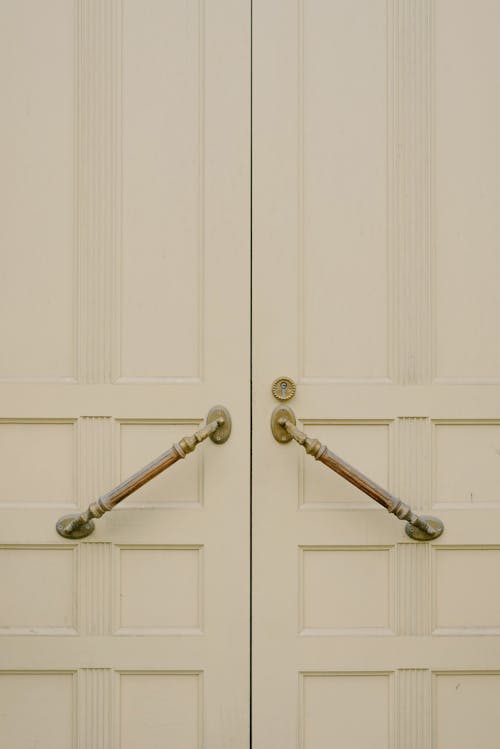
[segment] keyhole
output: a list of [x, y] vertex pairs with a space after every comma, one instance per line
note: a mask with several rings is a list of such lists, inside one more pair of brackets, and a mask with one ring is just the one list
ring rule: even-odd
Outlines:
[[296, 391], [296, 386], [292, 379], [285, 376], [281, 377], [278, 377], [273, 381], [271, 390], [274, 397], [279, 400], [284, 401], [288, 400], [293, 397]]

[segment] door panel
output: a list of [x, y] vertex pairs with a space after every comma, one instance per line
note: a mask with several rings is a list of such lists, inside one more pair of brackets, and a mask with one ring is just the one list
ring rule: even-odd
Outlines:
[[[3, 227], [1, 279], [0, 492], [0, 689], [1, 695], [0, 744], [15, 749], [28, 746], [132, 749], [167, 745], [192, 749], [248, 746], [249, 660], [249, 241], [250, 19], [248, 3], [220, 2], [47, 2], [43, 8], [28, 0], [3, 6], [0, 27], [5, 115], [1, 122]], [[80, 509], [198, 427], [215, 404], [225, 404], [234, 418], [231, 439], [221, 448], [209, 442], [96, 523], [94, 534], [81, 541], [65, 541], [54, 531], [60, 515]]]
[[[497, 734], [495, 711], [484, 721], [484, 706], [495, 692], [500, 664], [499, 613], [492, 591], [497, 579], [499, 483], [498, 440], [499, 340], [493, 326], [500, 310], [495, 284], [500, 268], [496, 235], [499, 155], [495, 133], [499, 61], [491, 30], [498, 24], [498, 10], [492, 3], [411, 2], [260, 2], [254, 2], [253, 63], [254, 430], [253, 480], [254, 742], [261, 749], [287, 745], [306, 749], [384, 747], [449, 749], [474, 743], [492, 748]], [[414, 507], [443, 518], [446, 532], [432, 544], [409, 541], [401, 522], [307, 455], [294, 442], [280, 446], [271, 436], [272, 381], [282, 374], [297, 380], [297, 394], [291, 401], [299, 426]]]

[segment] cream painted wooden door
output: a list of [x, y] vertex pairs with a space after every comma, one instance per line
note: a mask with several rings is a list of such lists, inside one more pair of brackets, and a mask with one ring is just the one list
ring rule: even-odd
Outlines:
[[[254, 746], [259, 749], [361, 749], [495, 749], [500, 736], [500, 595], [500, 337], [500, 211], [499, 5], [495, 2], [462, 0], [253, 0], [253, 58], [254, 438], [253, 477]], [[405, 536], [403, 524], [308, 456], [294, 442], [282, 447], [270, 436], [269, 419], [276, 402], [269, 391], [272, 380], [284, 374], [298, 380], [297, 395], [290, 403], [305, 430], [416, 507], [442, 517], [447, 528], [438, 542], [418, 544]]]
[[[1, 137], [0, 494], [0, 745], [13, 749], [224, 749], [249, 747], [249, 570], [250, 9], [247, 1], [25, 0], [0, 6]], [[253, 748], [495, 749], [500, 728], [500, 603], [495, 591], [500, 565], [500, 348], [498, 338], [499, 215], [498, 7], [487, 0], [253, 1], [253, 62]], [[271, 381], [282, 373], [298, 380], [292, 406], [303, 428], [417, 508], [443, 517], [447, 531], [435, 544], [411, 543], [399, 522], [291, 444], [278, 446], [270, 434]], [[98, 522], [95, 534], [80, 542], [63, 541], [53, 529], [58, 516], [81, 507], [197, 427], [210, 407], [222, 401], [232, 413], [232, 439], [221, 448], [209, 443]]]
[[[149, 1], [131, 0], [7, 0], [0, 5], [1, 150], [0, 301], [0, 747], [7, 749], [212, 749], [248, 747], [249, 703], [249, 266], [250, 20], [248, 2], [188, 0]], [[197, 428], [212, 405], [227, 405], [233, 418], [232, 438], [222, 447], [208, 442], [97, 523], [94, 534], [83, 541], [65, 541], [54, 531], [57, 517], [80, 508]]]

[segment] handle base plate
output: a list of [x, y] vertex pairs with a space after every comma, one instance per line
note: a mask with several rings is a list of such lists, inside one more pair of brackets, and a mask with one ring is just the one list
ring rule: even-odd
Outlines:
[[283, 444], [290, 442], [293, 438], [291, 434], [280, 424], [280, 420], [284, 419], [291, 422], [295, 425], [296, 421], [295, 415], [292, 409], [283, 405], [275, 407], [271, 417], [271, 428], [273, 436], [278, 442]]
[[434, 530], [434, 533], [431, 535], [407, 522], [405, 526], [405, 531], [408, 536], [414, 540], [421, 541], [429, 541], [438, 538], [444, 532], [444, 524], [440, 519], [432, 516], [422, 515], [421, 518], [427, 522]]
[[76, 527], [75, 529], [68, 532], [68, 528], [69, 524], [80, 516], [77, 514], [72, 514], [61, 517], [57, 522], [56, 527], [57, 531], [62, 537], [75, 540], [76, 539], [84, 538], [92, 533], [94, 529], [94, 521], [91, 520], [84, 524]]
[[210, 438], [215, 444], [219, 445], [223, 444], [228, 440], [231, 433], [232, 425], [231, 418], [228, 410], [223, 406], [219, 405], [213, 407], [209, 412], [206, 419], [207, 424], [221, 418], [225, 421], [220, 425], [217, 428], [210, 436]]

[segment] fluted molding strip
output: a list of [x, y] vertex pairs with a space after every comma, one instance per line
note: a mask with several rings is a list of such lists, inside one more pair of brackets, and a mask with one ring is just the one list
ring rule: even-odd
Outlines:
[[77, 141], [76, 164], [77, 183], [78, 321], [78, 381], [85, 383], [106, 383], [111, 381], [115, 265], [120, 234], [121, 182], [121, 0], [78, 0], [77, 29]]
[[423, 544], [399, 544], [397, 548], [398, 590], [398, 633], [403, 636], [430, 635], [431, 627], [431, 547]]
[[389, 44], [388, 73], [389, 240], [393, 267], [394, 307], [392, 317], [394, 322], [395, 380], [401, 384], [425, 384], [430, 380], [432, 351], [431, 320], [431, 255], [432, 249], [431, 192], [432, 176], [431, 172], [432, 82], [432, 20], [433, 0], [388, 0]]
[[395, 492], [400, 496], [408, 497], [416, 511], [428, 511], [431, 506], [431, 463], [430, 424], [428, 418], [412, 417], [398, 419], [396, 423], [395, 468]]
[[78, 730], [79, 736], [78, 745], [79, 749], [109, 749], [112, 745], [112, 669], [92, 668], [80, 670], [78, 675], [79, 689]]
[[109, 417], [81, 417], [78, 422], [78, 491], [79, 507], [83, 508], [87, 506], [89, 498], [98, 496], [114, 483], [115, 478], [114, 471], [113, 420]]
[[397, 749], [431, 749], [431, 672], [423, 669], [405, 669], [398, 672], [397, 685]]
[[112, 626], [112, 543], [101, 542], [81, 543], [80, 553], [81, 585], [81, 629], [83, 634], [93, 636], [111, 634]]

